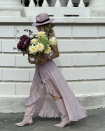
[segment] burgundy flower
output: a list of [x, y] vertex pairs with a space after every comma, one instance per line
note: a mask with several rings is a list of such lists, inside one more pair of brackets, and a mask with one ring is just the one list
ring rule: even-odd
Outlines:
[[25, 44], [24, 42], [23, 49], [25, 50], [29, 45], [31, 41], [30, 39], [26, 39]]
[[26, 43], [26, 45], [25, 43], [22, 47], [25, 51], [26, 49], [26, 48], [30, 45]]
[[18, 42], [17, 48], [21, 50], [22, 50], [22, 45], [19, 43]]
[[25, 43], [27, 43], [29, 45], [31, 41], [30, 39], [26, 39]]
[[22, 46], [24, 45], [24, 40], [20, 40], [18, 44], [17, 43], [17, 48], [21, 50], [23, 50]]
[[24, 35], [20, 37], [20, 40], [24, 40], [28, 39], [28, 36]]

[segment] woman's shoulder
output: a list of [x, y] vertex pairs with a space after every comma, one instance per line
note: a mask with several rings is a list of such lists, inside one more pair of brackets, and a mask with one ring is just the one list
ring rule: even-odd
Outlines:
[[49, 39], [50, 38], [55, 37], [55, 33], [50, 33]]

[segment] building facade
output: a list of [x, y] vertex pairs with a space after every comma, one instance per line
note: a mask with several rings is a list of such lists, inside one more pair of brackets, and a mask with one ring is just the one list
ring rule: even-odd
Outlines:
[[[54, 28], [55, 34], [58, 40], [58, 47], [60, 54], [59, 58], [53, 59], [54, 61], [65, 78], [70, 87], [78, 99], [81, 104], [87, 109], [93, 109], [103, 107], [105, 107], [105, 0], [92, 0], [86, 1], [80, 0], [80, 3], [76, 0], [72, 1], [73, 0], [52, 0], [49, 5], [49, 1], [44, 0], [41, 7], [39, 4], [35, 4], [33, 0], [30, 1], [28, 6], [24, 5], [24, 1], [18, 0], [0, 0], [0, 106], [0, 112], [24, 112], [26, 102], [29, 95], [30, 89], [34, 74], [35, 70], [35, 65], [29, 64], [27, 59], [27, 55], [23, 56], [22, 53], [12, 49], [17, 46], [17, 41], [16, 36], [18, 37], [24, 34], [28, 34], [23, 29], [31, 29], [34, 33], [38, 33], [37, 32], [36, 28], [32, 26], [32, 23], [35, 22], [35, 16], [40, 13], [48, 13], [50, 18], [54, 18], [55, 19], [54, 23], [57, 25]], [[18, 29], [20, 33], [16, 34]], [[74, 7], [75, 4], [78, 7]]]

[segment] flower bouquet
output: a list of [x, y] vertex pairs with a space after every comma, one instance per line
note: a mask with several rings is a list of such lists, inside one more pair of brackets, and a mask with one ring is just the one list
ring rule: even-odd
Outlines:
[[[17, 45], [17, 48], [14, 47], [13, 49], [18, 49], [18, 51], [22, 51], [23, 53], [23, 55], [28, 54], [28, 57], [29, 63], [33, 64], [37, 64], [41, 62], [42, 62], [43, 57], [44, 59], [44, 54], [49, 54], [51, 52], [51, 48], [50, 45], [56, 45], [57, 43], [57, 39], [54, 37], [50, 38], [45, 35], [46, 32], [41, 31], [39, 32], [35, 35], [31, 34], [33, 33], [31, 30], [26, 29], [23, 31], [25, 31], [29, 32], [29, 36], [26, 35], [21, 36], [19, 41]], [[49, 37], [49, 33], [51, 33], [50, 31], [48, 34]], [[31, 38], [30, 35], [31, 35], [33, 36]]]

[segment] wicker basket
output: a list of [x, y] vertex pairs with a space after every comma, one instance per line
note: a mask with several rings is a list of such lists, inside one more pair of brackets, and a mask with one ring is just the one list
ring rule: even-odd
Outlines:
[[44, 52], [42, 52], [41, 51], [40, 56], [39, 58], [37, 52], [36, 55], [30, 54], [28, 54], [28, 57], [29, 63], [33, 64], [37, 64], [42, 62], [42, 60], [44, 57]]

